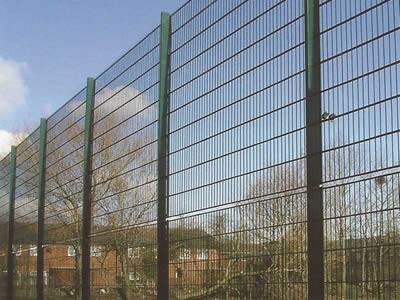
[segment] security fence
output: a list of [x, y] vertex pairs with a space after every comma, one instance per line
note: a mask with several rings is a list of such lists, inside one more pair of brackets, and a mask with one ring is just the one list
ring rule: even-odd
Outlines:
[[391, 0], [190, 0], [170, 16], [163, 12], [160, 25], [95, 79], [89, 78], [86, 86], [18, 145], [0, 163], [0, 257], [2, 297], [21, 299], [292, 299], [400, 299], [400, 151], [400, 1]]

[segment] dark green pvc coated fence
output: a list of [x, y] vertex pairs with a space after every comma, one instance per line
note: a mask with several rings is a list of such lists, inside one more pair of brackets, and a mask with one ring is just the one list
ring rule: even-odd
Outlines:
[[162, 13], [161, 24], [95, 79], [89, 78], [86, 86], [51, 116], [0, 161], [0, 299], [287, 299], [400, 299], [400, 5], [397, 0], [190, 0], [172, 14]]

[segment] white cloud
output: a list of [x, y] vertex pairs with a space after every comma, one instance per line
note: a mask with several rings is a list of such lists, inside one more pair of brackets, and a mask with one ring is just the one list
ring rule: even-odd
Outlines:
[[114, 88], [107, 87], [103, 89], [100, 93], [96, 95], [96, 106], [102, 105], [98, 110], [98, 114], [102, 116], [107, 114], [114, 110], [119, 109], [114, 113], [119, 119], [123, 119], [128, 118], [137, 113], [140, 112], [142, 117], [148, 117], [153, 111], [153, 107], [148, 107], [153, 101], [146, 99], [144, 95], [138, 90], [130, 86], [126, 87], [118, 86]]
[[24, 79], [24, 75], [27, 69], [27, 65], [25, 63], [21, 63], [11, 60], [5, 59], [0, 56], [0, 116], [3, 116], [12, 112], [19, 106], [25, 103], [26, 95], [27, 97], [28, 89], [26, 83]]
[[45, 116], [46, 117], [50, 116], [54, 111], [53, 105], [50, 103], [45, 103], [44, 107], [43, 108], [43, 113]]
[[13, 145], [17, 144], [18, 136], [17, 134], [14, 134], [7, 131], [3, 130], [0, 129], [0, 159], [7, 155], [10, 151], [11, 145]]

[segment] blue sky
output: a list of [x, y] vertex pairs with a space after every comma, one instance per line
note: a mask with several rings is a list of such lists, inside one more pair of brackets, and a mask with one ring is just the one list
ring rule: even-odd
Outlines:
[[0, 101], [0, 147], [8, 147], [11, 132], [16, 132], [38, 126], [40, 116], [48, 116], [82, 88], [88, 76], [96, 76], [154, 28], [159, 22], [161, 11], [173, 12], [186, 1], [184, 0], [153, 0], [149, 1], [129, 0], [124, 1], [98, 0], [71, 0], [13, 1], [9, 0], [2, 2], [0, 13], [0, 75]]

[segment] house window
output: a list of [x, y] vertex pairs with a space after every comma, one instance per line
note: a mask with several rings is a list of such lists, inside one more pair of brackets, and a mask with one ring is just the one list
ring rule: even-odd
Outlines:
[[37, 256], [37, 247], [33, 245], [30, 246], [30, 250], [29, 252], [30, 256]]
[[22, 252], [22, 245], [14, 245], [13, 249], [15, 256], [21, 256]]
[[69, 247], [68, 245], [67, 255], [70, 257], [76, 256], [76, 252], [75, 247], [70, 245]]
[[175, 273], [175, 278], [178, 279], [182, 278], [183, 276], [183, 270], [179, 267], [177, 267]]
[[47, 285], [48, 283], [48, 274], [45, 270], [45, 272], [43, 272], [44, 281], [44, 285]]
[[102, 250], [101, 246], [91, 246], [90, 251], [92, 257], [100, 257], [101, 255]]
[[137, 259], [140, 258], [140, 247], [136, 247], [134, 248], [128, 248], [128, 257], [131, 258]]
[[209, 254], [207, 249], [202, 249], [200, 250], [199, 251], [197, 257], [200, 260], [207, 260], [209, 256], [208, 254]]
[[185, 248], [180, 250], [179, 259], [183, 260], [187, 260], [191, 258], [191, 253], [190, 249], [187, 249]]

